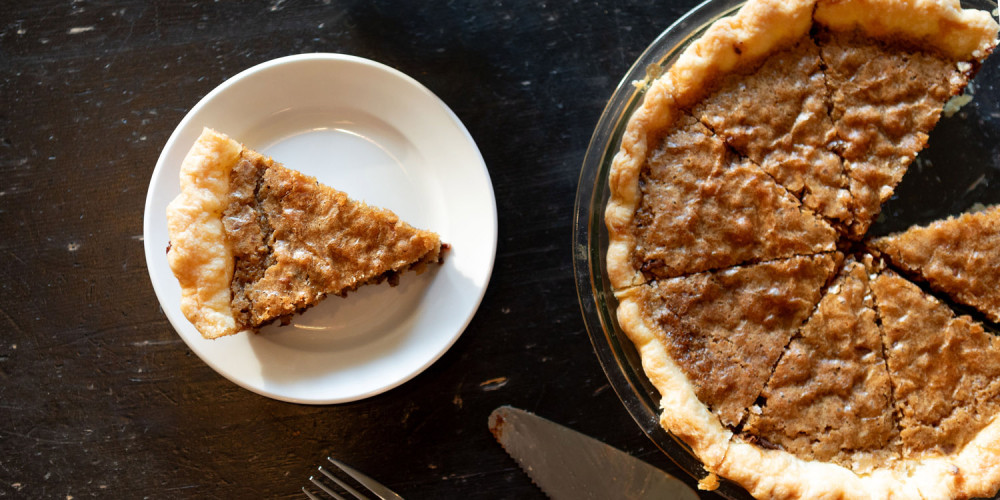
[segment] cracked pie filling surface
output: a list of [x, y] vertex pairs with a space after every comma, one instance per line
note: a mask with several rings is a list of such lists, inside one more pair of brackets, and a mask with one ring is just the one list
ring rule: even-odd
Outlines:
[[642, 102], [629, 120], [609, 176], [607, 271], [616, 296], [618, 323], [639, 352], [645, 374], [662, 395], [661, 424], [690, 447], [711, 474], [701, 484], [710, 489], [722, 475], [759, 498], [961, 498], [995, 495], [1000, 485], [1000, 343], [979, 320], [996, 322], [1000, 315], [996, 285], [1000, 271], [1000, 209], [995, 207], [871, 241], [867, 231], [927, 140], [949, 99], [959, 95], [997, 43], [997, 22], [989, 12], [962, 9], [958, 0], [750, 0], [735, 14], [713, 23], [660, 77], [647, 84]]

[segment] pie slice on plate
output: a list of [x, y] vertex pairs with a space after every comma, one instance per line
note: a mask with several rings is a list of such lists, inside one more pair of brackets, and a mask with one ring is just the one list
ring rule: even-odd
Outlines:
[[169, 238], [168, 261], [182, 288], [181, 310], [205, 338], [214, 338], [255, 329], [277, 320], [287, 322], [293, 315], [314, 305], [328, 295], [343, 295], [362, 285], [387, 279], [394, 285], [399, 273], [411, 269], [421, 273], [429, 263], [441, 262], [444, 245], [435, 233], [414, 228], [389, 211], [352, 200], [344, 193], [318, 183], [316, 179], [293, 171], [213, 130], [205, 129], [181, 165], [181, 192], [167, 208]]
[[876, 239], [872, 245], [894, 265], [908, 274], [928, 283], [930, 287], [946, 294], [957, 302], [976, 308], [994, 322], [1000, 322], [1000, 241], [1000, 206], [994, 206], [984, 210], [934, 222], [926, 226], [915, 226], [901, 233]]

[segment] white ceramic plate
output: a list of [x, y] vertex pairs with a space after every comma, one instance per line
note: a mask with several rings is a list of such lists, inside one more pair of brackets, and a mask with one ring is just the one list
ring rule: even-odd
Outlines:
[[[462, 123], [441, 100], [415, 80], [391, 68], [362, 58], [336, 54], [307, 54], [276, 59], [244, 71], [213, 90], [186, 115], [166, 143], [152, 176], [144, 214], [144, 246], [152, 283], [166, 316], [189, 347], [219, 374], [252, 391], [279, 400], [312, 404], [347, 402], [382, 393], [414, 377], [441, 356], [460, 336], [480, 304], [493, 268], [497, 238], [497, 213], [492, 185], [481, 154]], [[204, 126], [214, 128], [287, 165], [368, 203], [390, 209], [412, 225], [437, 232], [451, 247], [442, 266], [433, 266], [425, 274], [403, 273], [399, 286], [367, 285], [343, 298], [332, 296], [293, 320], [289, 326], [266, 326], [259, 335], [245, 333], [206, 341], [179, 311], [180, 289], [166, 262], [166, 206], [179, 192], [179, 165]]]

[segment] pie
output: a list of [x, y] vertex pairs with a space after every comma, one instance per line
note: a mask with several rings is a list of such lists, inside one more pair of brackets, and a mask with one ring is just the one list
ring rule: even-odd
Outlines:
[[955, 301], [975, 308], [995, 322], [1000, 322], [1000, 215], [1000, 206], [993, 206], [978, 212], [964, 214], [922, 226], [913, 227], [904, 232], [876, 239], [872, 245], [897, 267], [916, 279], [928, 283], [930, 287], [945, 294]]
[[[1000, 485], [1000, 342], [985, 330], [982, 321], [997, 321], [1000, 297], [988, 287], [1000, 278], [1000, 211], [966, 215], [878, 240], [867, 239], [869, 228], [927, 140], [948, 101], [959, 95], [997, 44], [998, 23], [989, 12], [962, 9], [957, 0], [750, 0], [734, 15], [717, 20], [658, 77], [642, 82], [644, 97], [627, 123], [608, 177], [606, 270], [617, 301], [617, 321], [638, 352], [646, 375], [661, 395], [661, 425], [688, 445], [710, 474], [700, 484], [709, 490], [726, 477], [759, 498], [961, 498], [995, 495]], [[954, 312], [952, 300], [977, 308]]]
[[314, 305], [328, 295], [344, 295], [360, 286], [386, 280], [395, 285], [399, 273], [412, 269], [421, 273], [429, 264], [442, 262], [442, 251], [447, 248], [435, 233], [417, 229], [402, 221], [390, 211], [352, 200], [344, 193], [319, 183], [316, 179], [287, 168], [214, 130], [204, 129], [181, 165], [181, 192], [166, 208], [170, 241], [167, 260], [181, 287], [181, 311], [203, 336], [210, 339], [258, 328], [274, 321], [288, 322], [293, 315]]

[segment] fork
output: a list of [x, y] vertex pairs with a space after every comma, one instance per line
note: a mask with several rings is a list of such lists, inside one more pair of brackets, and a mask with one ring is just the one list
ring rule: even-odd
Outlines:
[[[369, 477], [339, 461], [327, 456], [328, 461], [355, 480], [372, 494], [383, 500], [404, 500], [400, 496], [386, 487]], [[329, 484], [322, 481], [324, 476], [358, 500], [369, 500], [367, 497], [323, 467], [319, 465], [318, 470], [323, 476], [310, 476], [309, 481], [324, 493], [337, 500], [347, 500], [343, 496], [337, 493]], [[321, 500], [321, 498], [312, 493], [309, 489], [303, 486], [302, 491], [310, 500]]]

